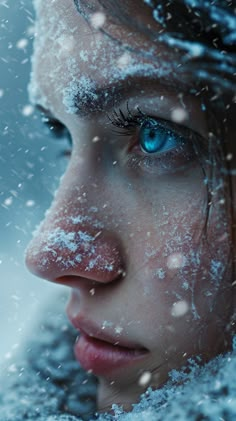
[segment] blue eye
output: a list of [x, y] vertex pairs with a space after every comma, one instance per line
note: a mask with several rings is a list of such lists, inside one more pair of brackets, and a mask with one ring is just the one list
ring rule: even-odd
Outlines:
[[163, 153], [175, 148], [180, 144], [184, 142], [182, 136], [165, 126], [165, 124], [160, 123], [152, 119], [147, 119], [142, 125], [139, 134], [139, 139], [140, 145], [144, 153]]

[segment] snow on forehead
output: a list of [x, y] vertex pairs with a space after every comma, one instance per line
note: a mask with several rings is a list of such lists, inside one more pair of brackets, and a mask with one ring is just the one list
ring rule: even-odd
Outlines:
[[[72, 27], [67, 23], [67, 19], [65, 18], [67, 11], [65, 7], [65, 3], [61, 2], [59, 6], [52, 0], [47, 4], [47, 8], [44, 7], [44, 0], [34, 0], [34, 5], [36, 13], [36, 17], [34, 47], [34, 51], [31, 59], [32, 63], [32, 68], [30, 82], [28, 88], [30, 100], [34, 104], [39, 104], [47, 108], [47, 98], [43, 93], [37, 79], [38, 79], [37, 71], [41, 64], [41, 59], [45, 57], [49, 58], [47, 56], [49, 45], [53, 44], [55, 57], [50, 57], [51, 60], [61, 55], [63, 60], [63, 55], [66, 57], [72, 53], [76, 45], [73, 34], [77, 28], [76, 27]], [[45, 70], [45, 79], [49, 76]], [[58, 69], [54, 69], [56, 74]]]
[[[93, 33], [90, 42], [86, 45], [82, 45], [79, 36], [79, 28], [77, 23], [70, 25], [69, 22], [73, 21], [68, 13], [68, 20], [66, 15], [67, 11], [62, 10], [58, 6], [56, 13], [50, 15], [50, 9], [49, 11], [42, 8], [43, 0], [34, 0], [37, 14], [36, 31], [36, 35], [34, 45], [34, 54], [32, 60], [32, 67], [31, 80], [29, 86], [29, 94], [31, 102], [35, 104], [41, 104], [44, 108], [48, 108], [48, 101], [42, 90], [41, 84], [48, 83], [51, 88], [49, 81], [56, 81], [55, 89], [59, 91], [63, 103], [68, 113], [72, 114], [76, 113], [77, 109], [74, 104], [74, 99], [79, 95], [79, 97], [94, 100], [96, 84], [94, 82], [94, 77], [99, 77], [97, 84], [103, 79], [110, 85], [117, 80], [123, 80], [128, 76], [137, 75], [157, 77], [158, 78], [166, 76], [173, 71], [173, 67], [165, 60], [160, 60], [158, 65], [151, 62], [144, 62], [137, 54], [128, 52], [125, 48], [110, 40], [99, 31]], [[48, 62], [50, 68], [46, 71], [47, 66], [43, 68], [42, 63], [44, 59]], [[38, 73], [40, 73], [40, 84], [39, 82]], [[51, 51], [47, 52], [50, 45]], [[55, 55], [52, 61], [52, 54]]]

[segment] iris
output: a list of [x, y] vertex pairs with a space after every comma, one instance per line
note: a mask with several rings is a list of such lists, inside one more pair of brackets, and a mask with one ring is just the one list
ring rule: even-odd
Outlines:
[[164, 124], [160, 123], [153, 119], [150, 119], [145, 121], [142, 125], [139, 133], [139, 137], [140, 145], [144, 153], [164, 153], [173, 149], [180, 145], [180, 143], [183, 143], [183, 139], [182, 136], [169, 128]]

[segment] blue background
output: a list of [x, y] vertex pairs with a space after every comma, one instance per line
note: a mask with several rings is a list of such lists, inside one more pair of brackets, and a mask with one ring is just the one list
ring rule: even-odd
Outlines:
[[18, 1], [8, 0], [0, 0], [0, 329], [1, 333], [0, 348], [0, 364], [5, 362], [18, 349], [21, 342], [30, 335], [30, 331], [40, 314], [40, 307], [53, 295], [57, 295], [58, 288], [47, 282], [36, 278], [28, 273], [24, 265], [24, 250], [36, 226], [42, 218], [53, 197], [53, 192], [57, 188], [59, 179], [65, 169], [66, 161], [58, 157], [65, 146], [65, 141], [52, 139], [48, 130], [42, 123], [40, 114], [35, 112], [26, 117], [22, 112], [29, 103], [27, 92], [30, 70], [30, 58], [32, 51], [34, 28], [34, 12], [31, 0]]

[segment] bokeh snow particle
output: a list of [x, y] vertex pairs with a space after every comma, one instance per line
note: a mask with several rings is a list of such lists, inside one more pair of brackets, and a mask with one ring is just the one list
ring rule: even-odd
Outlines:
[[0, 89], [0, 98], [2, 98], [4, 94], [4, 90], [2, 89]]
[[187, 302], [183, 300], [181, 301], [175, 302], [172, 307], [171, 311], [171, 315], [174, 317], [181, 317], [185, 315], [188, 311], [189, 310], [189, 306]]
[[174, 253], [169, 256], [168, 255], [167, 262], [167, 267], [170, 269], [176, 269], [184, 267], [185, 263], [185, 259], [182, 253]]
[[33, 207], [35, 205], [35, 201], [33, 200], [29, 200], [26, 202], [26, 206], [29, 207]]
[[172, 121], [177, 123], [181, 123], [187, 120], [188, 116], [188, 114], [186, 110], [182, 108], [178, 107], [179, 108], [175, 108], [171, 113], [171, 119]]
[[232, 153], [228, 153], [226, 156], [226, 159], [227, 161], [231, 161], [233, 158], [233, 154]]
[[16, 47], [19, 49], [24, 49], [26, 48], [28, 44], [28, 40], [25, 38], [23, 38], [17, 41], [19, 42], [16, 43]]
[[96, 29], [100, 29], [104, 25], [106, 21], [106, 17], [104, 13], [100, 12], [95, 12], [97, 13], [92, 14], [90, 18], [90, 22], [92, 26]]
[[93, 143], [96, 143], [101, 140], [100, 139], [98, 136], [95, 136], [92, 140]]
[[31, 105], [27, 105], [23, 107], [22, 111], [22, 115], [26, 117], [27, 117], [31, 116], [34, 112], [34, 107]]
[[26, 31], [28, 36], [30, 36], [30, 37], [35, 35], [35, 26], [34, 25], [30, 25], [27, 29], [27, 31]]
[[5, 199], [4, 204], [6, 206], [11, 206], [13, 202], [13, 197], [8, 197], [10, 198]]
[[152, 373], [148, 371], [147, 371], [143, 373], [139, 379], [138, 384], [143, 387], [147, 386], [150, 382], [152, 377]]

